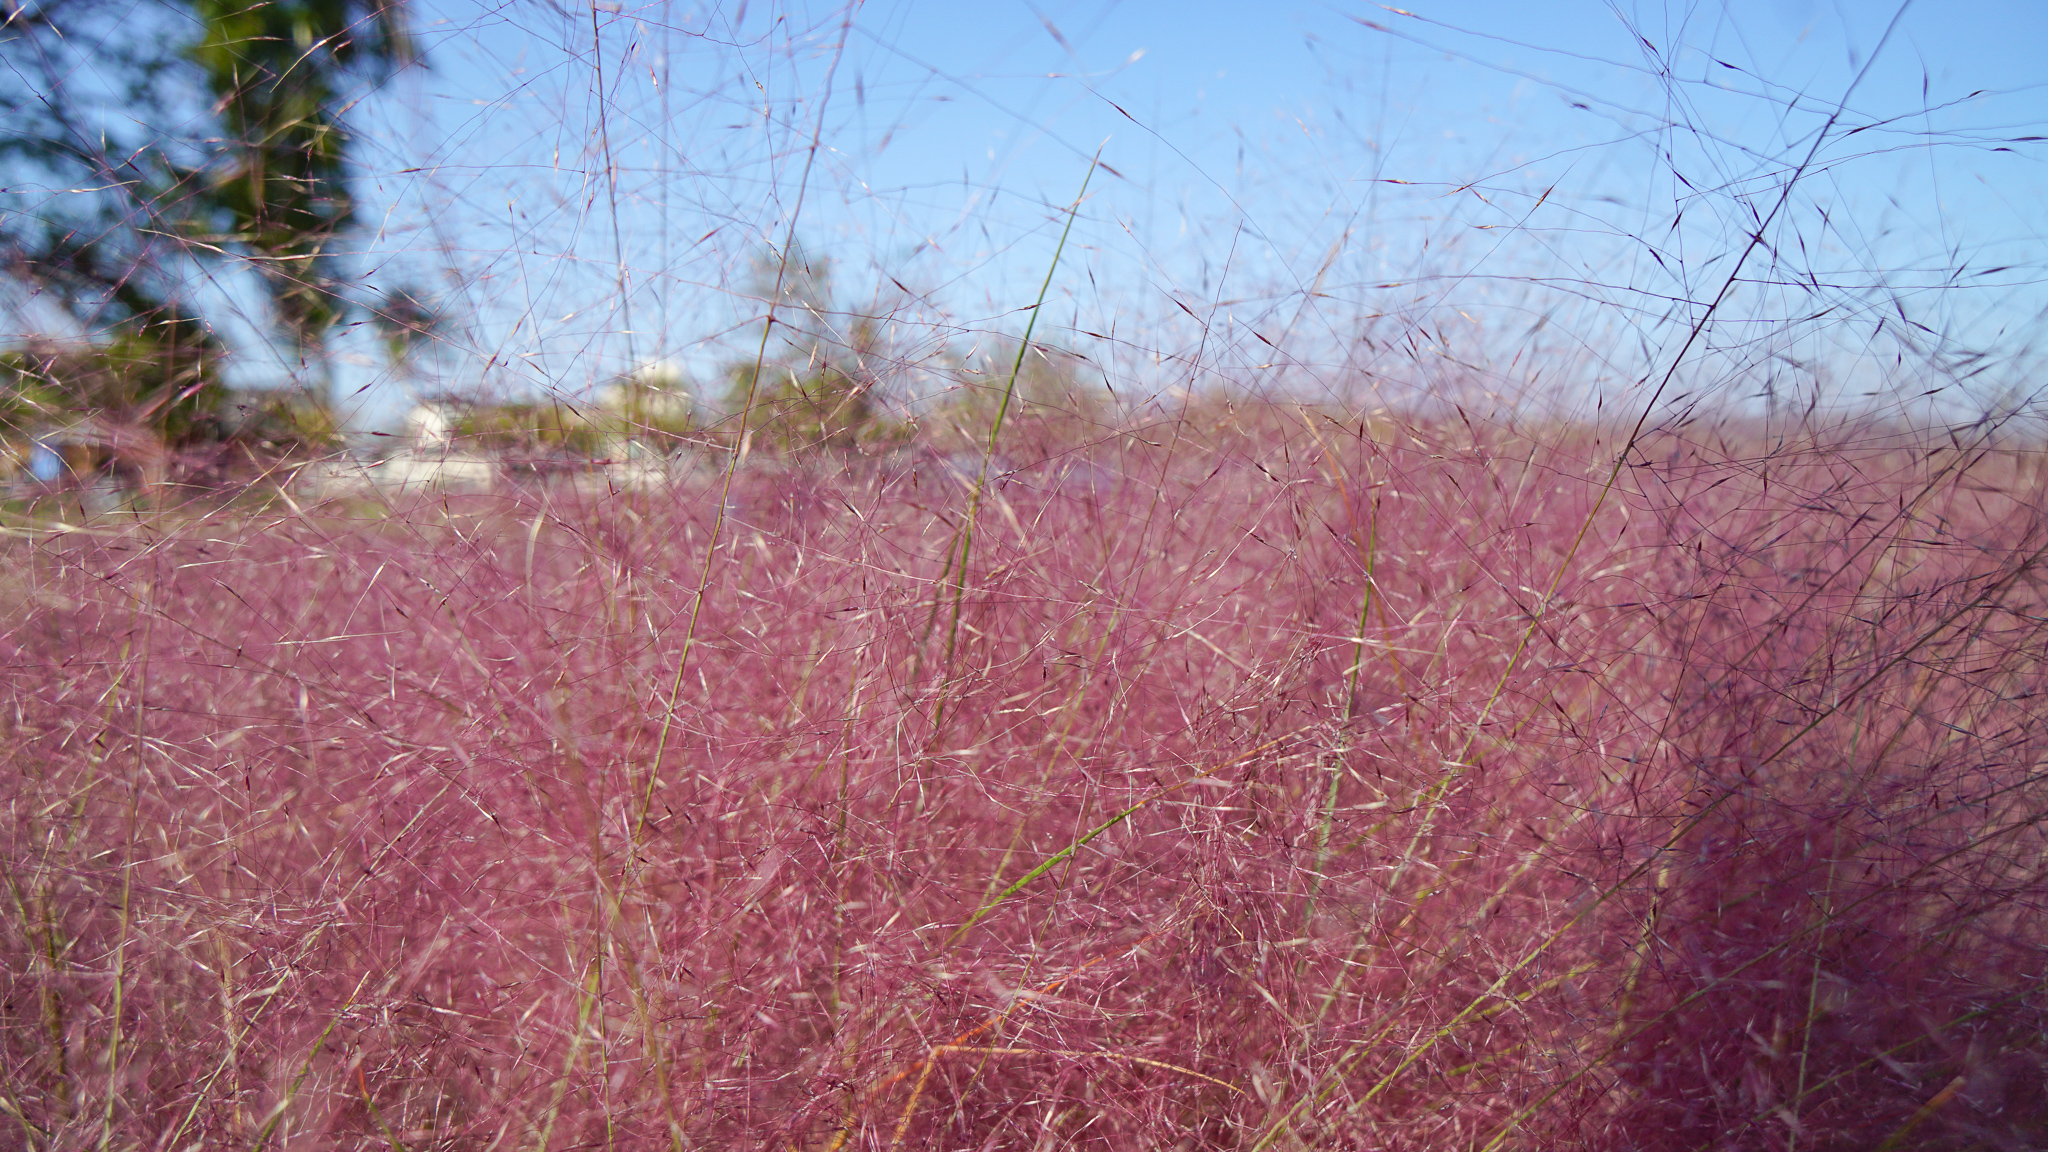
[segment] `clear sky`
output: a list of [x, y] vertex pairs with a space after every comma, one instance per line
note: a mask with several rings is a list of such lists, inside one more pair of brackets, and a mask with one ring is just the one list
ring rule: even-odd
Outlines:
[[1963, 410], [2029, 378], [2042, 318], [2044, 152], [2048, 120], [2048, 4], [1955, 2], [1890, 5], [1783, 0], [1749, 3], [1421, 2], [1404, 12], [1371, 4], [875, 2], [859, 6], [600, 2], [593, 8], [424, 1], [418, 8], [429, 63], [367, 100], [358, 113], [371, 232], [360, 257], [375, 283], [421, 285], [444, 297], [464, 322], [448, 349], [399, 378], [361, 346], [343, 372], [368, 422], [382, 422], [410, 387], [475, 386], [574, 395], [636, 361], [668, 356], [702, 379], [751, 350], [754, 265], [792, 226], [808, 253], [831, 260], [838, 307], [894, 317], [893, 354], [914, 365], [1020, 329], [1092, 157], [1102, 150], [1037, 334], [1087, 354], [1113, 386], [1147, 395], [1223, 383], [1346, 397], [1419, 386], [1552, 402], [1578, 414], [1647, 391], [1742, 260], [1741, 273], [1673, 387], [1704, 396], [1902, 394], [1927, 379]]

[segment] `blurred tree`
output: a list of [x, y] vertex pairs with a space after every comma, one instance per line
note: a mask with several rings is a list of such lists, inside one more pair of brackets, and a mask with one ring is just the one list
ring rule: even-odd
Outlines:
[[961, 356], [953, 374], [959, 386], [944, 405], [951, 419], [969, 429], [985, 429], [1009, 392], [1008, 419], [1058, 415], [1093, 415], [1101, 404], [1101, 393], [1083, 380], [1086, 358], [1034, 339], [1019, 361], [1017, 340], [998, 336], [983, 340], [968, 354]]
[[620, 376], [598, 390], [595, 421], [613, 442], [605, 454], [618, 457], [636, 450], [633, 446], [665, 455], [682, 445], [694, 428], [694, 402], [688, 378], [679, 366], [668, 360], [654, 360]]
[[[172, 0], [152, 6], [113, 0], [11, 0], [0, 8], [0, 271], [22, 324], [105, 347], [103, 366], [175, 363], [215, 378], [226, 348], [185, 285], [202, 281], [203, 266], [239, 255], [253, 265], [268, 292], [277, 328], [319, 385], [315, 402], [325, 405], [325, 336], [344, 311], [345, 270], [336, 267], [332, 243], [354, 215], [342, 111], [357, 89], [413, 58], [403, 5], [397, 0]], [[98, 384], [64, 389], [63, 396], [100, 395]], [[152, 391], [146, 372], [129, 390]], [[38, 347], [18, 349], [33, 362]], [[59, 358], [52, 370], [77, 366]]]
[[208, 436], [224, 394], [212, 370], [213, 350], [204, 344], [182, 344], [148, 335], [122, 334], [107, 342], [30, 342], [0, 353], [0, 371], [5, 373], [17, 402], [37, 406], [42, 413], [101, 412], [136, 425], [155, 428], [166, 442], [177, 445]]
[[445, 306], [435, 302], [423, 291], [415, 287], [403, 286], [385, 291], [377, 303], [371, 307], [371, 323], [383, 340], [387, 357], [392, 366], [403, 374], [410, 375], [421, 353], [430, 349], [443, 337], [450, 326], [449, 314]]
[[91, 463], [69, 462], [79, 475], [106, 465], [125, 470], [151, 482], [164, 478], [165, 451], [221, 438], [226, 395], [213, 368], [219, 350], [208, 342], [176, 340], [176, 328], [122, 331], [101, 342], [32, 340], [0, 352], [0, 436], [15, 457], [24, 458], [31, 443], [54, 436], [89, 452]]
[[[62, 325], [70, 335], [109, 342], [108, 363], [177, 364], [207, 372], [217, 361], [221, 343], [181, 292], [189, 251], [180, 237], [182, 212], [196, 190], [190, 171], [204, 150], [180, 132], [180, 58], [172, 46], [191, 24], [170, 10], [88, 0], [14, 0], [0, 22], [0, 221], [0, 270], [28, 327]], [[48, 379], [50, 372], [71, 367], [48, 340], [25, 343], [14, 358], [15, 379]], [[82, 383], [65, 396], [98, 395], [101, 385]], [[135, 390], [149, 392], [149, 381], [136, 381]]]
[[737, 417], [752, 404], [745, 431], [753, 433], [756, 443], [789, 449], [844, 446], [893, 435], [897, 426], [878, 417], [874, 394], [884, 350], [883, 328], [874, 318], [840, 313], [832, 301], [832, 266], [829, 258], [809, 256], [799, 245], [784, 259], [770, 249], [756, 257], [751, 270], [751, 294], [772, 306], [767, 356], [727, 365], [727, 407]]
[[456, 442], [501, 457], [512, 457], [516, 463], [520, 457], [593, 457], [605, 454], [607, 433], [576, 407], [557, 401], [542, 400], [537, 402], [463, 403], [450, 431]]
[[326, 335], [346, 310], [332, 242], [351, 223], [355, 207], [348, 180], [347, 138], [341, 118], [342, 103], [354, 79], [379, 80], [414, 57], [403, 0], [189, 0], [204, 35], [192, 53], [226, 134], [192, 203], [220, 226], [219, 237], [249, 254], [269, 293], [276, 322], [318, 384], [312, 391], [323, 406], [328, 402]]

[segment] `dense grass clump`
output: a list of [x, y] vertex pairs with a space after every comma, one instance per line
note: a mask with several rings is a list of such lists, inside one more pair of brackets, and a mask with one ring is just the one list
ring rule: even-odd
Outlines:
[[6, 545], [5, 897], [0, 1119], [24, 1146], [530, 1148], [2025, 1148], [2048, 1142], [2044, 647], [2042, 458], [1971, 428], [1933, 439], [1860, 429], [1793, 440], [1761, 428], [1653, 435], [1624, 447], [1596, 429], [1475, 427], [1254, 406], [1109, 426], [1013, 425], [983, 491], [941, 447], [750, 460], [727, 481], [715, 460], [672, 489], [618, 494], [564, 483], [396, 504], [357, 498], [23, 527]]

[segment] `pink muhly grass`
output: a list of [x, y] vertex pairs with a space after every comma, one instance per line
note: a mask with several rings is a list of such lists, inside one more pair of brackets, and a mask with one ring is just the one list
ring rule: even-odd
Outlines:
[[[969, 496], [936, 454], [767, 460], [738, 472], [715, 551], [716, 480], [627, 495], [538, 487], [498, 496], [177, 512], [10, 541], [3, 1110], [26, 1146], [1094, 1148], [1817, 1148], [2037, 1146], [2043, 1138], [2042, 727], [2041, 465], [1980, 431], [1937, 442], [1861, 428], [1793, 444], [1752, 429], [1645, 437], [1606, 502], [1598, 494], [1618, 443], [1599, 430], [1374, 419], [1260, 405], [1197, 405], [1171, 425], [1013, 424], [981, 504], [950, 663], [927, 627]], [[698, 583], [708, 581], [688, 666], [676, 665]]]

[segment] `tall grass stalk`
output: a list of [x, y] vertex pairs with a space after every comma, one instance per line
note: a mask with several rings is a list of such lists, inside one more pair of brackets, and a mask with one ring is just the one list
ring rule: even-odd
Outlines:
[[943, 582], [949, 574], [952, 582], [949, 620], [941, 672], [942, 684], [938, 700], [934, 705], [934, 729], [940, 728], [945, 706], [945, 685], [951, 679], [975, 529], [1002, 428], [1015, 394], [1018, 378], [1032, 349], [1032, 338], [1058, 268], [1074, 223], [1100, 159], [1100, 148], [1088, 166], [1074, 201], [1069, 205], [1059, 239], [1032, 307], [986, 435], [975, 477], [969, 485], [965, 513], [956, 531], [954, 546], [947, 548], [947, 568], [940, 573]]
[[774, 334], [776, 312], [788, 280], [790, 259], [797, 251], [796, 236], [817, 155], [822, 142], [826, 111], [830, 105], [832, 86], [859, 4], [857, 0], [846, 7], [836, 47], [826, 74], [811, 137], [777, 262], [775, 280], [765, 309], [764, 320], [741, 410], [738, 436], [727, 459], [720, 491], [720, 502], [709, 533], [686, 628], [670, 685], [636, 828], [643, 828], [661, 773], [704, 601], [716, 570], [716, 558], [735, 477], [750, 447], [749, 433], [760, 379], [767, 366], [767, 351]]

